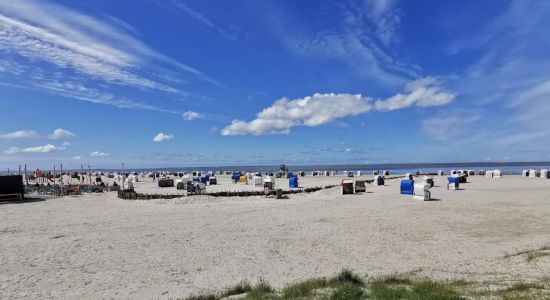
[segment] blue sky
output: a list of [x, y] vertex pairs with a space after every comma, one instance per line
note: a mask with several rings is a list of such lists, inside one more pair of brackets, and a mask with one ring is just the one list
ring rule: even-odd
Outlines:
[[0, 167], [13, 169], [26, 162], [30, 167], [50, 168], [61, 163], [68, 169], [90, 164], [97, 168], [117, 167], [124, 161], [128, 167], [140, 167], [286, 164], [496, 161], [549, 161], [550, 144], [550, 1], [410, 1], [388, 0], [304, 1], [199, 1], [169, 0], [129, 1], [0, 1]]

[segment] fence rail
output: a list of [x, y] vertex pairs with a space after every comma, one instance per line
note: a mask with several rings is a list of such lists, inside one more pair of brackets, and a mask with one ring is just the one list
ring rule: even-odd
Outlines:
[[[118, 197], [122, 199], [133, 200], [140, 200], [163, 199], [171, 199], [186, 196], [182, 194], [146, 194], [138, 193], [133, 190], [124, 190], [118, 192]], [[213, 192], [197, 194], [192, 195], [203, 195], [215, 197], [239, 197], [260, 196], [264, 196], [267, 194], [263, 191], [227, 191]], [[329, 185], [325, 186], [306, 188], [302, 188], [287, 190], [282, 190], [283, 195], [303, 193], [308, 193], [315, 192], [320, 190], [332, 188], [339, 185]], [[277, 191], [273, 191], [270, 195], [275, 195]]]

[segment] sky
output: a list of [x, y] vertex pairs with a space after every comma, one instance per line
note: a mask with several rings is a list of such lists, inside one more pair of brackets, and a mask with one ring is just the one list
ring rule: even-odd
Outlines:
[[70, 1], [0, 0], [0, 169], [15, 168], [26, 163], [29, 168], [50, 169], [61, 164], [67, 169], [90, 165], [94, 168], [119, 168], [122, 162], [129, 168], [190, 167], [194, 166], [343, 164], [499, 161], [550, 161], [550, 1], [521, 0], [503, 1], [466, 1], [340, 0], [336, 1], [248, 0], [222, 1], [177, 0], [112, 1], [108, 0]]

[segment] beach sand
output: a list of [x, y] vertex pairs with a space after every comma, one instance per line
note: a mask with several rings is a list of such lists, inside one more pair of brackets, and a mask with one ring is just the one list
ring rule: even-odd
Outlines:
[[[0, 202], [0, 288], [4, 299], [53, 298], [69, 299], [82, 298], [129, 298], [138, 299], [183, 297], [193, 293], [218, 290], [245, 280], [253, 282], [263, 279], [277, 287], [298, 280], [332, 275], [346, 267], [366, 276], [407, 273], [438, 279], [460, 278], [475, 281], [537, 281], [550, 274], [550, 256], [542, 257], [529, 261], [522, 255], [507, 256], [523, 250], [531, 250], [550, 245], [550, 180], [509, 176], [498, 179], [474, 176], [457, 191], [446, 191], [446, 177], [436, 177], [432, 195], [438, 201], [414, 201], [412, 197], [399, 194], [399, 180], [386, 180], [386, 186], [367, 185], [367, 193], [342, 196], [339, 187], [306, 194], [295, 194], [284, 200], [263, 197], [227, 198], [196, 196], [165, 200], [134, 201], [118, 199], [116, 193], [90, 194], [14, 204]], [[338, 184], [343, 177], [300, 177], [301, 186], [307, 187]], [[177, 194], [176, 188], [159, 188], [149, 179], [135, 184], [137, 192]], [[220, 176], [220, 185], [208, 187], [208, 191], [258, 189], [251, 186], [232, 184], [227, 176]], [[278, 187], [288, 188], [287, 180], [277, 180]]]

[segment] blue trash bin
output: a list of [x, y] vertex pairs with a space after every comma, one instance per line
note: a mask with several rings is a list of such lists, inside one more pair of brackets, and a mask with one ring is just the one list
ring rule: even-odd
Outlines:
[[289, 187], [292, 188], [298, 188], [298, 177], [293, 177], [289, 178]]
[[448, 183], [450, 184], [454, 184], [456, 189], [460, 188], [459, 187], [460, 178], [456, 177], [448, 177]]
[[406, 195], [413, 195], [414, 193], [414, 180], [402, 180], [400, 186], [400, 193]]

